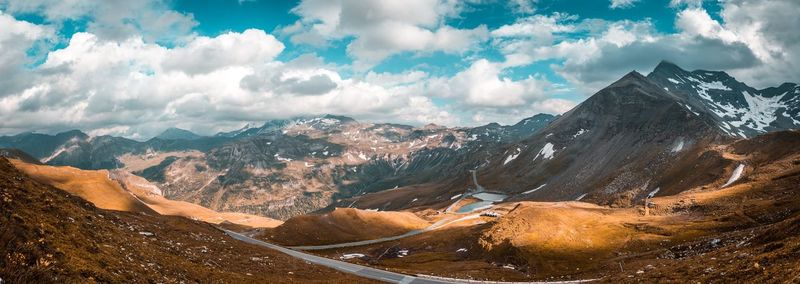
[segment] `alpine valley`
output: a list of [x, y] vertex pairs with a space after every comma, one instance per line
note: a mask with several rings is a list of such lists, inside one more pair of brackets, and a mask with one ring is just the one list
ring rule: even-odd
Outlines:
[[[465, 283], [467, 279], [501, 281], [689, 282], [797, 282], [800, 268], [800, 85], [789, 83], [758, 90], [720, 71], [687, 70], [664, 60], [646, 76], [633, 71], [561, 115], [535, 114], [512, 125], [489, 124], [476, 127], [417, 126], [364, 122], [337, 115], [274, 120], [207, 137], [173, 127], [146, 142], [111, 136], [91, 136], [79, 130], [53, 134], [26, 133], [0, 137], [2, 180], [2, 222], [20, 234], [2, 234], [3, 280], [23, 282], [45, 279], [108, 282], [125, 281], [136, 275], [146, 282], [247, 282], [296, 271], [286, 282], [306, 282], [323, 275], [333, 282], [384, 281], [403, 283]], [[394, 276], [359, 278], [335, 266], [395, 272]], [[263, 242], [281, 246], [289, 255], [262, 247]], [[107, 243], [124, 246], [126, 252], [114, 255]], [[71, 248], [67, 237], [82, 243], [82, 249]], [[132, 264], [123, 264], [122, 254], [137, 260]], [[154, 246], [168, 246], [168, 251], [152, 252]], [[346, 264], [324, 264], [334, 258]]]

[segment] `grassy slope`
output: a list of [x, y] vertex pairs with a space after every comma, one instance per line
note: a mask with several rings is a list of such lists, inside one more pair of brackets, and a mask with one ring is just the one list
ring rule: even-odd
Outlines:
[[0, 158], [0, 278], [10, 283], [139, 282], [156, 282], [175, 283], [179, 282], [272, 283], [299, 283], [318, 282], [359, 283], [368, 281], [328, 269], [310, 265], [304, 262], [270, 250], [240, 242], [228, 237], [210, 225], [180, 217], [163, 216], [140, 212], [136, 213], [103, 210], [76, 196], [37, 181], [19, 171], [4, 158]]

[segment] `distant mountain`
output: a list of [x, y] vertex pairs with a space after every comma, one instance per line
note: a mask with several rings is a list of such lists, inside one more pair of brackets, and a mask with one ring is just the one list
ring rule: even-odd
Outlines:
[[693, 112], [707, 117], [716, 123], [719, 128], [730, 136], [750, 137], [772, 131], [800, 128], [800, 86], [793, 83], [785, 83], [777, 87], [772, 87], [760, 90], [751, 87], [720, 71], [697, 70], [689, 72], [669, 62], [663, 61], [646, 77], [671, 93], [676, 94], [685, 108]]
[[170, 129], [158, 137], [142, 142], [111, 136], [91, 137], [77, 130], [56, 135], [24, 134], [0, 138], [0, 147], [18, 148], [35, 153], [34, 157], [52, 165], [69, 165], [84, 169], [106, 169], [127, 168], [157, 184], [168, 198], [193, 202], [217, 210], [253, 213], [283, 219], [322, 208], [339, 199], [458, 176], [502, 152], [504, 145], [530, 137], [553, 120], [555, 116], [540, 114], [523, 120], [514, 125], [490, 124], [474, 128], [433, 126], [419, 127], [387, 123], [362, 123], [348, 117], [329, 115], [267, 121], [259, 127], [244, 127], [236, 131], [220, 133], [212, 137], [203, 137], [178, 129]]
[[57, 149], [67, 149], [79, 141], [87, 139], [89, 135], [77, 130], [73, 130], [52, 135], [33, 133], [24, 133], [12, 136], [4, 136], [0, 137], [0, 147], [7, 148], [15, 148], [27, 153], [45, 163], [57, 156]]
[[37, 165], [42, 165], [41, 161], [18, 149], [14, 149], [0, 148], [0, 157], [4, 157], [10, 159], [15, 159], [20, 160], [26, 163]]
[[157, 138], [167, 140], [196, 140], [202, 138], [203, 136], [198, 135], [190, 131], [178, 128], [172, 127], [167, 129], [160, 134], [155, 137]]
[[355, 119], [345, 116], [326, 115], [318, 117], [301, 117], [289, 119], [279, 119], [267, 121], [261, 127], [254, 127], [249, 124], [240, 129], [229, 132], [220, 132], [214, 136], [221, 137], [240, 138], [256, 136], [256, 135], [272, 133], [283, 129], [292, 125], [305, 125], [312, 128], [319, 129], [334, 129], [340, 126], [351, 123], [356, 123]]
[[119, 159], [122, 155], [129, 154], [139, 155], [149, 153], [191, 150], [198, 150], [203, 151], [220, 145], [229, 140], [228, 138], [212, 137], [203, 137], [191, 140], [179, 139], [162, 139], [156, 138], [143, 142], [120, 137], [108, 136], [90, 136], [78, 130], [73, 130], [52, 135], [31, 133], [25, 133], [12, 136], [0, 136], [0, 148], [15, 148], [29, 154], [43, 163], [54, 165], [64, 165], [76, 167], [83, 169], [113, 169], [125, 166]]
[[[603, 204], [630, 205], [652, 192], [671, 194], [719, 177], [731, 163], [708, 148], [740, 137], [799, 127], [799, 86], [788, 83], [774, 88], [754, 89], [719, 71], [686, 71], [671, 63], [662, 62], [646, 77], [633, 71], [561, 116], [538, 114], [513, 125], [489, 124], [477, 127], [412, 126], [388, 123], [363, 123], [348, 117], [331, 115], [274, 120], [205, 138], [181, 129], [169, 129], [156, 138], [142, 142], [111, 136], [91, 137], [79, 131], [70, 131], [55, 135], [27, 134], [0, 137], [0, 147], [17, 148], [48, 164], [73, 166], [85, 169], [129, 168], [156, 183], [168, 198], [192, 202], [217, 210], [256, 214], [281, 219], [331, 206], [390, 209], [399, 209], [421, 206], [446, 206], [451, 197], [474, 185], [467, 178], [470, 170], [476, 170], [483, 187], [509, 194], [512, 200], [588, 200]], [[706, 174], [687, 178], [675, 178], [699, 165], [707, 167]]]
[[269, 121], [259, 127], [250, 127], [231, 135], [217, 136], [233, 136], [224, 144], [206, 151], [202, 157], [188, 157], [166, 160], [151, 168], [140, 172], [162, 187], [167, 197], [197, 203], [217, 210], [254, 213], [282, 219], [323, 208], [336, 200], [398, 187], [433, 181], [457, 175], [480, 164], [506, 143], [527, 138], [554, 118], [549, 115], [537, 115], [512, 126], [490, 125], [479, 128], [415, 127], [406, 125], [362, 123], [348, 117], [328, 115], [327, 116]]
[[253, 125], [252, 127], [249, 123], [239, 129], [227, 132], [220, 132], [214, 135], [216, 137], [225, 137], [230, 138], [235, 137], [253, 128]]

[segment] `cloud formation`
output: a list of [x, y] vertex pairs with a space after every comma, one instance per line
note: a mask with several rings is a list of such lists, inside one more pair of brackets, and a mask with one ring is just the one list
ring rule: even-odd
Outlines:
[[[674, 32], [659, 31], [652, 20], [607, 20], [562, 13], [539, 14], [539, 1], [526, 0], [512, 1], [500, 5], [517, 19], [490, 27], [479, 22], [460, 27], [456, 24], [475, 1], [423, 0], [401, 1], [303, 0], [292, 11], [300, 20], [269, 32], [256, 28], [202, 35], [194, 31], [198, 24], [191, 14], [171, 10], [169, 1], [0, 0], [0, 135], [29, 131], [54, 132], [78, 128], [96, 135], [112, 134], [145, 139], [169, 127], [181, 127], [205, 134], [238, 128], [245, 124], [303, 115], [342, 114], [369, 121], [386, 121], [416, 124], [473, 125], [491, 122], [511, 123], [539, 112], [563, 113], [588, 96], [632, 70], [647, 72], [663, 58], [687, 68], [723, 70], [758, 88], [800, 79], [800, 70], [794, 66], [800, 56], [799, 2], [788, 0], [762, 1], [729, 0], [720, 3], [719, 17], [708, 13], [701, 0], [673, 0], [663, 6], [674, 13]], [[460, 59], [445, 72], [413, 66], [391, 71], [378, 71], [373, 67], [397, 55], [412, 59], [444, 53]], [[338, 46], [349, 62], [333, 63], [324, 57], [326, 49]], [[81, 31], [59, 34], [65, 24], [78, 20], [86, 21]], [[609, 9], [628, 7], [637, 1], [612, 1]], [[34, 23], [20, 20], [26, 14], [38, 15], [44, 20]]]
[[458, 1], [424, 0], [395, 1], [389, 0], [368, 1], [352, 0], [303, 0], [292, 11], [301, 17], [295, 24], [284, 28], [282, 32], [288, 35], [294, 43], [324, 45], [331, 41], [339, 40], [349, 37], [355, 38], [347, 45], [347, 52], [355, 59], [354, 66], [360, 70], [365, 70], [392, 55], [404, 52], [427, 52], [442, 51], [448, 53], [458, 54], [476, 47], [488, 38], [488, 29], [484, 24], [470, 29], [460, 29], [442, 23], [444, 20], [458, 15], [463, 5]]

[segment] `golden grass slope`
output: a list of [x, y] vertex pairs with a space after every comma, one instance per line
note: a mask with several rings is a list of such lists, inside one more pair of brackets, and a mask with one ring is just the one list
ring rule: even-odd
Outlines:
[[83, 170], [71, 167], [56, 167], [44, 165], [36, 165], [23, 162], [15, 159], [11, 159], [12, 164], [17, 168], [35, 180], [42, 183], [51, 185], [55, 187], [66, 191], [93, 203], [99, 208], [121, 211], [136, 212], [148, 212], [155, 213], [155, 211], [141, 202], [135, 197], [127, 192], [117, 183], [109, 178], [109, 172], [105, 170]]
[[431, 224], [410, 212], [386, 212], [363, 210], [351, 208], [336, 208], [334, 211], [319, 215], [302, 215], [291, 218], [278, 227], [265, 231], [262, 237], [285, 245], [321, 245], [366, 240], [399, 235], [412, 230], [422, 229], [427, 227]]
[[270, 218], [241, 213], [223, 212], [217, 212], [199, 205], [186, 202], [169, 200], [160, 195], [160, 191], [152, 184], [140, 177], [122, 171], [92, 170], [83, 170], [71, 167], [58, 167], [43, 165], [35, 165], [16, 160], [10, 160], [15, 167], [38, 181], [69, 192], [95, 204], [98, 208], [122, 211], [158, 213], [164, 215], [180, 216], [215, 224], [226, 222], [253, 227], [265, 227], [269, 228], [277, 226], [282, 222]]

